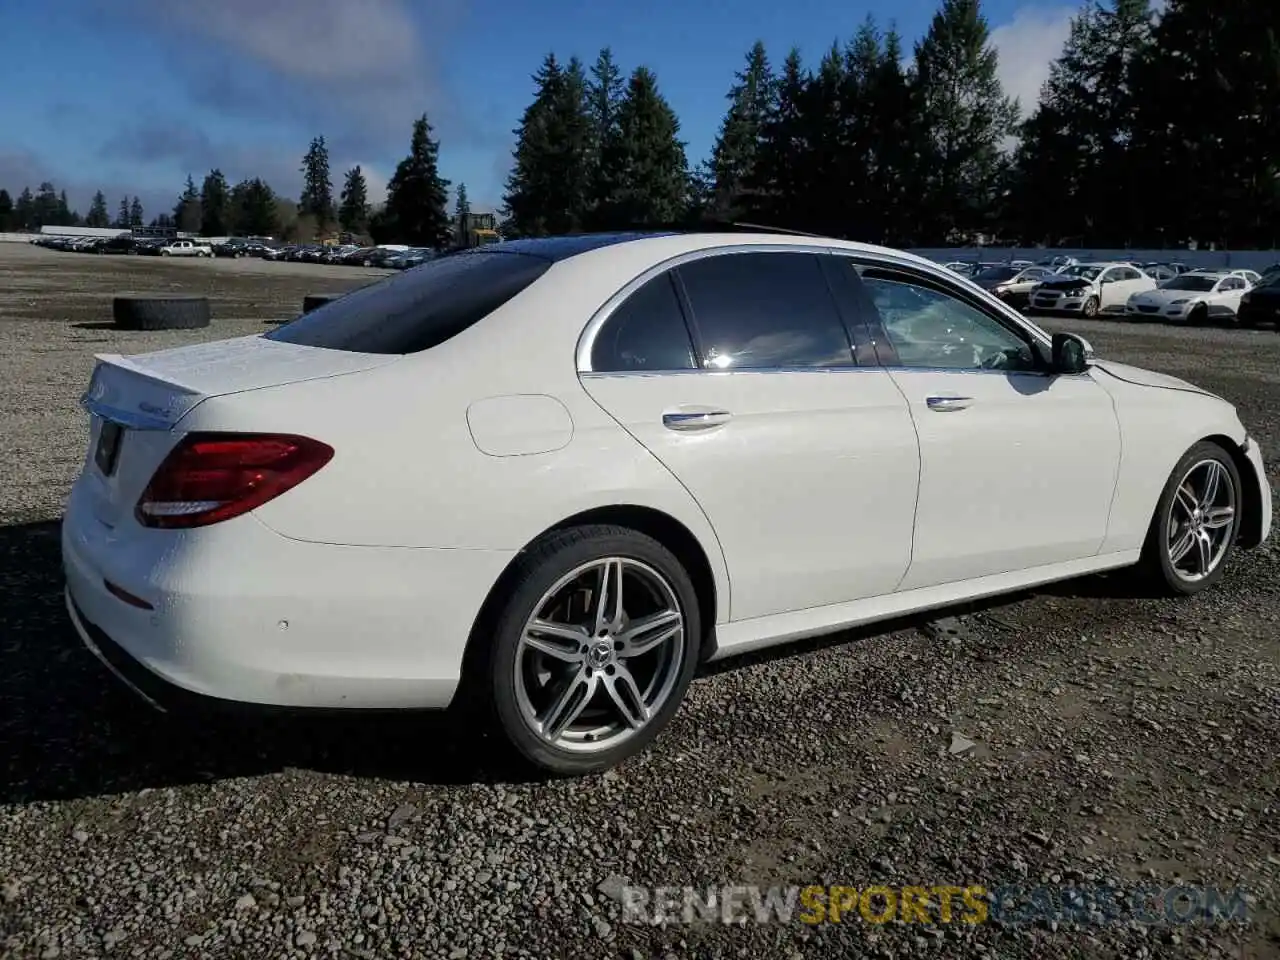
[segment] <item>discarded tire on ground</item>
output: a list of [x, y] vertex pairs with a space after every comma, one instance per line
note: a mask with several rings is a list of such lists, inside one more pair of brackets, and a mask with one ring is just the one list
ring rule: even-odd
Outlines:
[[117, 328], [128, 330], [160, 330], [205, 328], [209, 326], [211, 317], [210, 303], [207, 297], [172, 295], [130, 295], [118, 296], [113, 299], [113, 318]]
[[303, 302], [303, 313], [308, 313], [335, 300], [340, 298], [343, 294], [335, 293], [325, 293], [321, 294], [310, 294], [305, 296]]

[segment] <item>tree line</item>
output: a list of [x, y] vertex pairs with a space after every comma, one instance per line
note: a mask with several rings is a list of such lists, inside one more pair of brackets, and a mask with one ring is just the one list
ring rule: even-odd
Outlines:
[[[647, 66], [625, 72], [606, 47], [590, 66], [549, 53], [533, 76], [534, 94], [517, 127], [512, 170], [505, 185], [502, 233], [509, 237], [639, 227], [709, 219], [749, 222], [905, 247], [977, 242], [1080, 247], [1174, 247], [1193, 242], [1224, 247], [1274, 247], [1280, 237], [1280, 4], [1270, 0], [1171, 0], [1158, 15], [1147, 0], [1091, 1], [1079, 11], [1035, 105], [1019, 104], [1000, 87], [996, 50], [979, 0], [944, 0], [908, 58], [901, 35], [869, 18], [809, 66], [793, 48], [776, 67], [763, 42], [752, 45], [726, 94], [727, 105], [709, 159], [690, 164], [678, 117]], [[450, 183], [438, 174], [439, 144], [425, 115], [414, 122], [409, 154], [395, 169], [384, 207], [372, 208], [361, 168], [348, 170], [335, 200], [324, 137], [315, 138], [302, 161], [303, 193], [296, 203], [282, 199], [258, 177], [231, 186], [217, 169], [198, 187], [190, 177], [174, 211], [152, 222], [213, 236], [227, 233], [317, 236], [333, 230], [426, 246], [448, 245], [469, 209], [464, 185], [457, 187], [453, 218], [447, 213]], [[79, 219], [47, 182], [34, 197], [25, 189], [16, 203], [0, 190], [0, 230]], [[108, 216], [99, 193], [85, 222]]]

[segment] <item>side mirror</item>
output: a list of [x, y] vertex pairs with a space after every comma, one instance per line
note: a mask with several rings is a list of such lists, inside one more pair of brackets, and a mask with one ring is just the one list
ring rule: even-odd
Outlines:
[[1084, 372], [1093, 356], [1093, 350], [1088, 341], [1077, 335], [1066, 333], [1055, 333], [1052, 338], [1051, 369], [1055, 374], [1066, 375], [1074, 375]]

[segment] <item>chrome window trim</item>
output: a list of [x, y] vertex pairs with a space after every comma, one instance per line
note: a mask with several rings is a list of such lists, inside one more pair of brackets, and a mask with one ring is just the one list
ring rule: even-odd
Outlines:
[[[579, 375], [596, 377], [700, 374], [709, 375], [760, 373], [822, 373], [889, 369], [885, 365], [863, 366], [854, 363], [847, 367], [753, 367], [734, 371], [699, 368], [690, 369], [635, 371], [594, 371], [591, 366], [591, 353], [600, 330], [620, 305], [640, 287], [661, 273], [704, 258], [749, 253], [801, 253], [869, 260], [888, 266], [921, 273], [956, 290], [956, 279], [963, 283], [961, 290], [979, 297], [984, 304], [1046, 347], [1051, 348], [1052, 339], [1047, 333], [998, 298], [967, 278], [958, 276], [940, 265], [890, 253], [835, 247], [822, 243], [726, 244], [681, 253], [651, 265], [608, 298], [591, 316], [580, 335], [575, 352], [576, 369]], [[1008, 376], [1009, 371], [961, 370], [937, 368], [951, 372], [995, 373]]]

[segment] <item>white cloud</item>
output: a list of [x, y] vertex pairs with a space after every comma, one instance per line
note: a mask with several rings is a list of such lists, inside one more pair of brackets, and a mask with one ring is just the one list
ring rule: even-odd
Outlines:
[[1032, 113], [1039, 100], [1040, 88], [1048, 77], [1051, 63], [1058, 58], [1069, 35], [1071, 20], [1079, 12], [1075, 6], [1054, 6], [1050, 7], [1024, 7], [1017, 10], [1011, 21], [994, 28], [991, 33], [991, 40], [999, 55], [999, 77], [1006, 94], [1018, 98], [1024, 118]]

